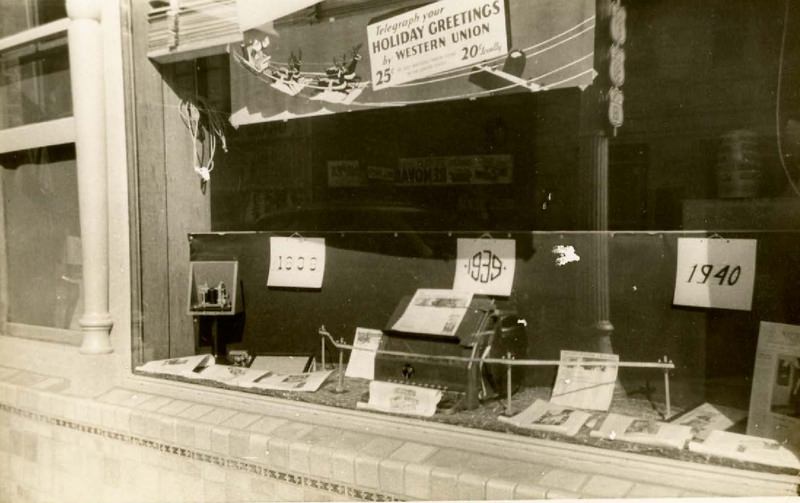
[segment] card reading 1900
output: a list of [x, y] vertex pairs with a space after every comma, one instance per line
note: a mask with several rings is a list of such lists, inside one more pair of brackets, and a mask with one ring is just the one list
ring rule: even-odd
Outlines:
[[325, 238], [281, 237], [270, 237], [270, 259], [267, 286], [272, 287], [285, 287], [318, 289], [322, 287], [325, 265]]

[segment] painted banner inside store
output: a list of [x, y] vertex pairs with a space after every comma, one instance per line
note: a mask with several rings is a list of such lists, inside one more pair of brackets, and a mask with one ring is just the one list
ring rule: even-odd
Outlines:
[[[597, 75], [593, 67], [595, 20], [595, 0], [441, 0], [433, 3], [369, 2], [343, 10], [341, 0], [296, 3], [300, 11], [277, 10], [268, 2], [240, 1], [240, 12], [264, 22], [257, 28], [244, 30], [242, 45], [231, 48], [232, 125], [239, 125], [309, 116], [458, 99], [470, 99], [512, 92], [535, 92], [568, 87], [586, 87]], [[243, 27], [254, 26], [252, 20], [240, 20]], [[276, 20], [275, 15], [289, 16]]]

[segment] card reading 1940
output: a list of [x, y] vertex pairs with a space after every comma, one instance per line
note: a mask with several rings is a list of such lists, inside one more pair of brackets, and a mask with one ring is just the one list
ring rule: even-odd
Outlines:
[[673, 303], [677, 305], [743, 310], [751, 310], [756, 264], [756, 240], [743, 239], [678, 238], [678, 254], [674, 298]]

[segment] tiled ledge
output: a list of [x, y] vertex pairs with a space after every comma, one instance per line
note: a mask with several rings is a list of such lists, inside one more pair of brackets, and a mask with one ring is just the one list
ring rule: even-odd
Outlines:
[[357, 499], [424, 499], [428, 500], [531, 499], [595, 497], [630, 497], [742, 495], [795, 495], [797, 481], [792, 477], [762, 474], [650, 459], [646, 457], [494, 434], [468, 441], [470, 432], [433, 431], [440, 441], [431, 443], [426, 437], [412, 434], [415, 422], [354, 413], [345, 414], [283, 403], [271, 414], [232, 397], [223, 405], [201, 394], [169, 392], [154, 393], [117, 387], [94, 399], [69, 397], [51, 380], [52, 387], [42, 385], [47, 376], [32, 378], [30, 373], [0, 369], [0, 406], [3, 410], [60, 427], [75, 429], [170, 455], [180, 456]]

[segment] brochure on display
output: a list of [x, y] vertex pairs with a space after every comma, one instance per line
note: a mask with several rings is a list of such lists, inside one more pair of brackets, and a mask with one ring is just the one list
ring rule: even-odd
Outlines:
[[168, 359], [151, 361], [144, 364], [135, 369], [145, 372], [181, 376], [191, 376], [196, 375], [195, 371], [215, 363], [214, 357], [208, 353], [203, 355], [198, 355]]
[[196, 377], [234, 386], [246, 386], [267, 373], [268, 371], [236, 366], [220, 365], [215, 364], [207, 367], [195, 375]]
[[267, 372], [254, 380], [240, 385], [244, 387], [257, 389], [287, 391], [308, 392], [315, 392], [322, 386], [333, 370], [320, 371], [291, 374], [279, 374]]
[[584, 409], [607, 411], [610, 406], [614, 391], [618, 370], [618, 366], [588, 365], [581, 365], [585, 363], [593, 363], [602, 362], [619, 363], [618, 355], [609, 354], [562, 350], [556, 380], [552, 391], [550, 403]]
[[688, 441], [692, 440], [692, 428], [688, 426], [671, 424], [647, 419], [643, 419], [614, 413], [609, 413], [597, 429], [590, 432], [590, 436], [607, 439], [682, 449]]
[[747, 434], [772, 438], [780, 442], [787, 442], [800, 447], [800, 326], [761, 321], [750, 397], [750, 404]]
[[779, 467], [800, 469], [800, 461], [794, 453], [775, 440], [747, 435], [713, 430], [703, 442], [689, 442], [689, 450], [694, 452]]
[[394, 331], [446, 336], [454, 336], [469, 307], [473, 296], [472, 292], [464, 292], [442, 289], [418, 289], [415, 293], [404, 312], [392, 327]]
[[554, 404], [538, 398], [532, 405], [520, 413], [512, 417], [499, 416], [497, 420], [523, 428], [558, 433], [569, 436], [574, 436], [592, 415], [590, 413], [572, 408]]
[[707, 402], [685, 413], [672, 421], [671, 424], [677, 425], [690, 426], [694, 439], [705, 439], [713, 430], [726, 430], [747, 417], [747, 412], [739, 409], [711, 404]]
[[297, 374], [307, 372], [311, 363], [312, 357], [303, 355], [298, 356], [256, 356], [250, 366], [250, 369], [270, 371], [277, 374]]
[[357, 402], [357, 408], [406, 415], [429, 417], [434, 416], [438, 404], [442, 397], [442, 391], [434, 389], [377, 381], [371, 381], [369, 389], [369, 402]]
[[380, 345], [383, 335], [383, 331], [358, 327], [354, 336], [353, 347], [345, 374], [346, 377], [354, 377], [367, 379], [371, 380], [374, 379], [374, 372], [376, 351]]

